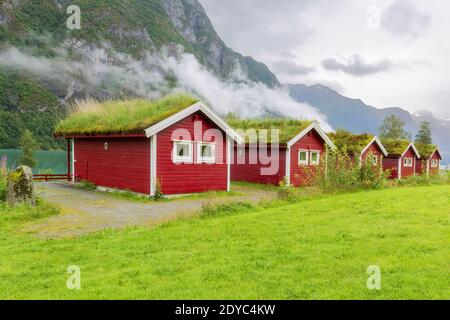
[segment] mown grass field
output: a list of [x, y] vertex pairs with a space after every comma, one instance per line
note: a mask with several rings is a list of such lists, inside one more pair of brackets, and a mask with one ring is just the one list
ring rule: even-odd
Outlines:
[[[39, 240], [31, 235], [21, 234], [20, 228], [23, 224], [46, 215], [46, 208], [32, 214], [25, 208], [13, 210], [0, 206], [0, 299], [110, 299], [114, 298], [125, 299], [450, 299], [449, 252], [450, 232], [450, 186], [435, 186], [395, 188], [338, 195], [312, 197], [297, 203], [276, 208], [259, 208], [237, 213], [195, 218], [167, 223], [154, 229], [137, 228], [118, 231], [107, 231], [75, 239], [53, 240]], [[81, 269], [81, 290], [69, 290], [66, 286], [68, 265], [78, 265]], [[366, 284], [368, 276], [366, 270], [369, 265], [378, 265], [381, 269], [381, 290], [368, 290]]]

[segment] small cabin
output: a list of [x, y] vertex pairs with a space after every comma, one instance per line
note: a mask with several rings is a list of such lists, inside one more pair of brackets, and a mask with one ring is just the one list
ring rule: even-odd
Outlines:
[[317, 166], [326, 161], [327, 146], [334, 149], [334, 144], [316, 122], [285, 119], [272, 119], [250, 120], [230, 119], [229, 124], [244, 137], [245, 143], [239, 145], [235, 143], [234, 148], [235, 152], [231, 169], [231, 181], [244, 181], [256, 183], [278, 185], [284, 181], [288, 184], [295, 186], [304, 186], [309, 184], [313, 172]]
[[418, 173], [416, 172], [417, 164], [420, 159], [420, 155], [417, 149], [413, 143], [406, 140], [401, 140], [385, 139], [387, 140], [382, 140], [382, 142], [388, 152], [388, 156], [384, 158], [383, 163], [383, 169], [391, 171], [390, 179], [400, 179], [415, 175]]
[[169, 96], [157, 101], [140, 100], [118, 101], [110, 101], [102, 103], [88, 102], [59, 125], [54, 135], [70, 140], [72, 176], [80, 180], [89, 181], [100, 187], [127, 190], [152, 196], [158, 193], [169, 195], [198, 193], [209, 191], [223, 191], [230, 190], [230, 165], [232, 142], [241, 142], [241, 137], [208, 107], [204, 103], [187, 96]]
[[378, 167], [382, 168], [383, 159], [388, 156], [388, 153], [378, 137], [367, 133], [361, 134], [353, 134], [347, 131], [339, 129], [335, 132], [327, 134], [339, 150], [345, 150], [353, 161], [357, 161], [361, 164], [369, 160], [374, 167]]
[[419, 161], [417, 161], [416, 169], [416, 173], [425, 175], [428, 177], [432, 175], [437, 175], [440, 171], [440, 163], [442, 160], [442, 156], [439, 148], [435, 145], [430, 144], [426, 145], [422, 144], [415, 144], [421, 156]]

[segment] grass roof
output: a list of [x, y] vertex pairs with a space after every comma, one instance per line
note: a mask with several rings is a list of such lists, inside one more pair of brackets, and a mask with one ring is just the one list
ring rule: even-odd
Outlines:
[[74, 106], [72, 114], [60, 122], [55, 131], [56, 136], [84, 135], [113, 134], [143, 133], [143, 130], [188, 107], [197, 102], [199, 100], [191, 96], [179, 94], [167, 96], [155, 101], [142, 99], [120, 100], [111, 100], [103, 102], [99, 102], [92, 100], [79, 101]]
[[385, 139], [381, 141], [390, 156], [401, 156], [406, 150], [410, 144], [411, 142], [407, 140], [386, 139]]
[[437, 148], [437, 146], [432, 144], [415, 144], [416, 148], [418, 151], [422, 159], [429, 159], [433, 154]]
[[360, 154], [363, 150], [373, 139], [375, 135], [367, 134], [368, 133], [362, 134], [353, 134], [345, 130], [340, 129], [335, 132], [329, 133], [328, 135], [333, 142], [339, 150], [345, 150], [351, 154]]
[[[288, 142], [313, 123], [313, 121], [305, 121], [299, 120], [278, 118], [268, 119], [244, 119], [228, 118], [227, 123], [236, 130], [242, 130], [246, 131], [250, 129], [255, 129], [258, 136], [258, 142], [263, 142], [272, 143], [271, 129], [280, 129], [278, 142], [283, 144]], [[259, 134], [260, 130], [267, 130], [267, 139], [265, 136], [260, 139]], [[249, 144], [251, 135], [247, 134], [245, 136], [245, 142]]]

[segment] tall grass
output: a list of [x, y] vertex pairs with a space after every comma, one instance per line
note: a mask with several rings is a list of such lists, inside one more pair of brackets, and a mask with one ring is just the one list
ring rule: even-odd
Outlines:
[[60, 123], [54, 132], [58, 135], [81, 134], [100, 134], [123, 133], [131, 133], [140, 131], [176, 113], [198, 101], [194, 97], [187, 95], [179, 94], [167, 96], [157, 101], [153, 101], [142, 99], [120, 100], [112, 100], [101, 103], [93, 100], [76, 101], [71, 107], [72, 114]]

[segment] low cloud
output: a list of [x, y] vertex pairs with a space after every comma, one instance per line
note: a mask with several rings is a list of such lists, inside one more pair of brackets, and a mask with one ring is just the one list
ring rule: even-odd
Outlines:
[[272, 69], [277, 73], [282, 74], [294, 76], [301, 75], [307, 75], [312, 73], [316, 70], [314, 67], [306, 66], [298, 64], [294, 61], [290, 60], [281, 60], [271, 64]]
[[56, 58], [37, 57], [13, 47], [0, 52], [0, 68], [6, 68], [28, 73], [58, 93], [63, 103], [70, 101], [74, 98], [92, 97], [102, 99], [135, 96], [150, 98], [156, 98], [168, 93], [187, 92], [200, 97], [219, 113], [223, 115], [232, 112], [244, 118], [265, 116], [269, 113], [299, 119], [311, 119], [318, 120], [326, 131], [332, 129], [322, 114], [312, 106], [294, 101], [286, 89], [271, 89], [260, 83], [255, 83], [243, 78], [242, 72], [235, 70], [234, 74], [236, 78], [225, 81], [219, 79], [211, 72], [199, 63], [193, 54], [182, 53], [181, 47], [177, 52], [163, 50], [158, 53], [148, 53], [139, 61], [125, 54], [114, 53], [106, 43], [103, 47], [94, 48], [81, 45], [76, 48], [77, 60], [69, 59], [68, 47], [55, 48]]
[[387, 30], [395, 34], [402, 35], [407, 35], [413, 37], [418, 37], [426, 31], [431, 22], [431, 16], [423, 13], [410, 1], [400, 0], [396, 0], [382, 13], [382, 27]]
[[329, 58], [322, 61], [322, 66], [327, 70], [344, 72], [344, 73], [356, 76], [366, 76], [371, 75], [382, 72], [386, 72], [397, 65], [386, 59], [371, 63], [367, 62], [364, 58], [359, 55], [353, 55], [345, 61], [339, 61], [334, 58]]

